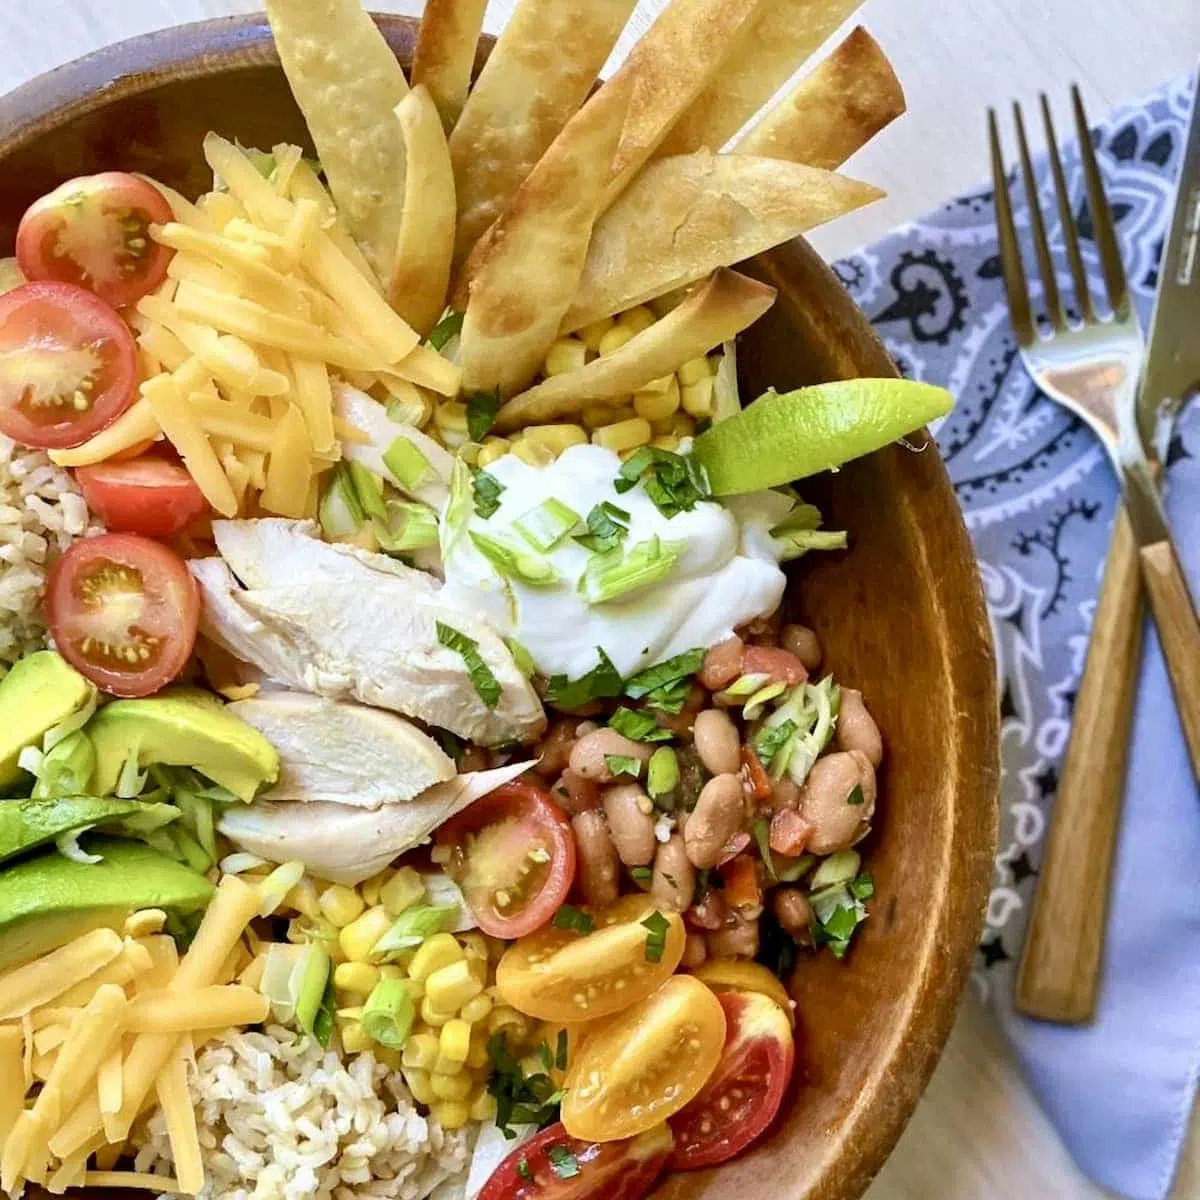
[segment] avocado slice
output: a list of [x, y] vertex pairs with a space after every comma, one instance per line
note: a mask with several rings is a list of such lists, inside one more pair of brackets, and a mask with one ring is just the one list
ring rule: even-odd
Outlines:
[[227, 710], [215, 696], [197, 689], [175, 688], [146, 699], [115, 701], [99, 711], [85, 727], [96, 752], [96, 764], [89, 791], [106, 796], [114, 791], [128, 755], [136, 753], [139, 768], [154, 764], [191, 767], [248, 804], [263, 786], [276, 782], [280, 768], [277, 752], [262, 734]]
[[127, 834], [148, 832], [178, 818], [180, 813], [174, 806], [108, 797], [71, 796], [66, 797], [13, 800], [0, 803], [0, 864], [30, 852], [63, 835], [85, 830], [94, 826], [108, 826]]
[[21, 751], [30, 746], [37, 745], [48, 730], [80, 710], [93, 698], [94, 686], [53, 651], [47, 650], [33, 653], [18, 661], [0, 682], [0, 793], [11, 788], [23, 777], [17, 762]]
[[202, 875], [141, 843], [107, 838], [89, 838], [86, 849], [103, 857], [101, 863], [80, 864], [51, 851], [8, 865], [0, 874], [0, 970], [35, 959], [94, 929], [105, 927], [119, 930], [130, 913], [145, 908], [161, 908], [185, 917], [206, 907], [215, 889]]

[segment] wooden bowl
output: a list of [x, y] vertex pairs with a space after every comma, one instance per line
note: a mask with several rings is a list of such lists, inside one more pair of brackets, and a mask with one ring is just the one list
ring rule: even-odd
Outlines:
[[[815, 628], [837, 678], [861, 688], [884, 733], [887, 755], [876, 828], [866, 848], [877, 891], [868, 920], [845, 963], [826, 954], [803, 959], [793, 984], [799, 1014], [798, 1079], [776, 1131], [750, 1154], [716, 1171], [669, 1178], [657, 1195], [712, 1200], [849, 1200], [859, 1197], [892, 1148], [926, 1083], [950, 1029], [975, 945], [991, 873], [998, 783], [998, 713], [988, 623], [971, 546], [942, 463], [932, 445], [919, 455], [894, 446], [804, 487], [826, 513], [828, 527], [850, 530], [851, 551], [804, 559], [789, 591], [788, 608]], [[258, 147], [307, 140], [262, 17], [238, 17], [185, 26], [119, 44], [41, 77], [0, 101], [0, 254], [7, 253], [20, 215], [32, 200], [70, 176], [111, 169], [147, 172], [193, 196], [211, 184], [200, 141], [210, 128]], [[862, 314], [808, 245], [800, 241], [761, 257], [747, 268], [780, 289], [776, 307], [743, 338], [743, 394], [837, 378], [894, 375], [895, 368]], [[409, 18], [385, 17], [380, 22], [402, 61], [410, 62], [416, 26]]]

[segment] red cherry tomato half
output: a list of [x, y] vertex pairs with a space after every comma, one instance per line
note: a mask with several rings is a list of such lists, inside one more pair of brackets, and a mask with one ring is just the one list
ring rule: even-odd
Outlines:
[[0, 295], [0, 432], [22, 445], [46, 450], [77, 446], [108, 426], [130, 406], [136, 390], [136, 349], [132, 334], [114, 310], [83, 289], [69, 284], [32, 282]]
[[132, 534], [114, 533], [75, 542], [51, 569], [46, 594], [49, 626], [59, 652], [79, 671], [107, 693], [123, 697], [142, 697], [160, 690], [179, 675], [191, 655], [196, 636], [200, 605], [198, 587], [181, 559], [166, 546]]
[[672, 1137], [667, 1125], [659, 1125], [633, 1139], [598, 1143], [572, 1138], [560, 1123], [550, 1126], [506, 1158], [487, 1181], [478, 1200], [641, 1200], [650, 1190], [662, 1170], [672, 1146]]
[[786, 650], [777, 647], [749, 645], [745, 648], [742, 665], [742, 675], [767, 674], [773, 681], [785, 683], [790, 686], [805, 683], [808, 677], [807, 670], [796, 656]]
[[121, 462], [109, 462], [77, 468], [75, 476], [89, 507], [110, 531], [138, 533], [148, 537], [167, 538], [182, 530], [196, 518], [208, 511], [207, 501], [187, 470], [180, 465], [154, 456], [148, 456]]
[[726, 1016], [726, 1038], [722, 1056], [710, 1079], [694, 1099], [669, 1120], [676, 1142], [668, 1163], [670, 1170], [689, 1170], [716, 1166], [742, 1151], [764, 1132], [778, 1112], [794, 1065], [794, 1042], [788, 1018], [776, 1002], [760, 992], [731, 992], [718, 995]]
[[459, 884], [481, 928], [490, 935], [507, 939], [519, 938], [548, 923], [567, 896], [576, 871], [576, 847], [568, 818], [541, 786], [521, 778], [482, 798], [437, 830], [436, 844], [452, 848], [447, 871]]
[[166, 197], [148, 182], [120, 171], [71, 179], [34, 203], [24, 214], [16, 236], [16, 257], [27, 279], [71, 283], [87, 288], [115, 308], [130, 305], [151, 291], [164, 279], [173, 251], [152, 241], [149, 231], [151, 224], [165, 224], [173, 219]]

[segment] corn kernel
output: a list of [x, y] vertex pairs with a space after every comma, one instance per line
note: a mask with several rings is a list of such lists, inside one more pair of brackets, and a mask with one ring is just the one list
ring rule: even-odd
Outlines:
[[430, 1032], [420, 1031], [410, 1035], [403, 1046], [402, 1059], [404, 1067], [413, 1067], [425, 1070], [431, 1069], [436, 1062], [438, 1057], [440, 1044], [438, 1036]]
[[455, 1075], [440, 1075], [435, 1073], [431, 1077], [431, 1087], [434, 1093], [439, 1099], [451, 1101], [466, 1101], [472, 1089], [472, 1081], [468, 1075], [462, 1073]]
[[[471, 964], [461, 957], [458, 961], [445, 965], [428, 976], [426, 982], [426, 998], [438, 1011], [456, 1013], [466, 1002], [482, 992], [484, 984], [471, 969]], [[486, 974], [486, 963], [482, 963], [483, 968]]]
[[336, 1016], [339, 1028], [361, 1020], [365, 1008], [362, 1005], [336, 1009]]
[[610, 316], [583, 327], [575, 334], [584, 344], [587, 349], [595, 352], [599, 350], [600, 343], [603, 338], [614, 326], [615, 322]]
[[615, 409], [608, 404], [596, 403], [582, 409], [581, 418], [585, 426], [592, 430], [612, 423], [615, 418]]
[[511, 443], [508, 439], [497, 437], [489, 437], [482, 446], [477, 457], [476, 465], [481, 468], [485, 468], [508, 453], [511, 447]]
[[644, 305], [640, 305], [624, 312], [619, 316], [618, 321], [619, 326], [630, 330], [635, 335], [644, 331], [655, 323], [656, 317], [652, 310]]
[[374, 1047], [374, 1041], [365, 1031], [360, 1023], [354, 1022], [344, 1026], [341, 1030], [341, 1036], [343, 1048], [347, 1054], [356, 1054], [364, 1052]]
[[470, 931], [456, 935], [468, 960], [480, 958], [486, 960], [488, 956], [488, 948], [487, 941], [483, 934], [476, 931]]
[[448, 1022], [442, 1027], [439, 1040], [440, 1054], [449, 1060], [462, 1064], [466, 1060], [469, 1050], [471, 1031], [470, 1023], [462, 1019], [455, 1019]]
[[359, 884], [359, 891], [367, 907], [372, 907], [380, 902], [380, 892], [388, 877], [387, 871], [385, 871]]
[[649, 381], [642, 385], [637, 391], [641, 392], [655, 394], [661, 394], [670, 390], [673, 383], [677, 384], [677, 380], [674, 374], [668, 374]]
[[362, 897], [354, 889], [335, 884], [326, 889], [320, 896], [320, 911], [333, 925], [339, 929], [349, 925], [361, 915], [365, 907]]
[[654, 447], [673, 452], [677, 452], [680, 444], [679, 439], [669, 434], [653, 438], [650, 444]]
[[400, 1070], [402, 1063], [401, 1051], [376, 1044], [373, 1049], [374, 1056], [379, 1063], [391, 1071]]
[[381, 979], [391, 980], [402, 979], [406, 978], [406, 973], [403, 967], [395, 963], [382, 964], [378, 969]]
[[436, 1098], [431, 1086], [431, 1078], [427, 1071], [415, 1068], [403, 1067], [402, 1072], [406, 1084], [414, 1099], [422, 1104], [429, 1105], [433, 1104]]
[[706, 357], [698, 357], [684, 363], [678, 370], [677, 374], [680, 384], [685, 387], [693, 385], [712, 377], [712, 365]]
[[681, 403], [685, 412], [697, 419], [710, 418], [714, 409], [715, 392], [712, 378], [708, 377], [694, 384], [683, 386], [681, 393]]
[[444, 1012], [436, 1008], [426, 996], [421, 1002], [420, 1011], [421, 1019], [429, 1026], [439, 1028], [454, 1017], [454, 1012]]
[[522, 1040], [528, 1036], [529, 1028], [528, 1020], [523, 1014], [508, 1006], [502, 1005], [496, 1007], [487, 1019], [488, 1032], [494, 1034], [502, 1031], [518, 1040]]
[[628, 343], [635, 335], [634, 329], [618, 324], [608, 331], [600, 340], [597, 350], [601, 357], [614, 353]]
[[696, 422], [692, 417], [683, 412], [677, 412], [672, 420], [673, 424], [670, 432], [681, 438], [694, 436]]
[[555, 461], [556, 454], [543, 445], [531, 441], [526, 437], [522, 436], [512, 443], [510, 452], [531, 466], [538, 468], [546, 467]]
[[[434, 413], [434, 425], [444, 435], [448, 433], [466, 435], [468, 431], [467, 411], [465, 403], [457, 401], [443, 401], [436, 406]], [[460, 444], [467, 439], [463, 436], [460, 440]]]
[[408, 993], [414, 1001], [418, 1002], [425, 997], [426, 981], [414, 979], [410, 977], [406, 979]]
[[483, 1122], [490, 1122], [495, 1119], [497, 1112], [497, 1105], [495, 1097], [485, 1090], [476, 1098], [472, 1100], [469, 1110], [469, 1115], [471, 1120]]
[[581, 341], [572, 337], [559, 339], [551, 346], [545, 359], [544, 374], [548, 377], [568, 373], [582, 368], [586, 362], [588, 347]]
[[287, 893], [281, 907], [298, 912], [312, 921], [323, 915], [314, 883], [311, 879], [304, 877]]
[[355, 920], [339, 931], [338, 942], [347, 959], [353, 962], [366, 963], [369, 959], [375, 945], [391, 927], [392, 919], [381, 905], [368, 910]]
[[681, 394], [678, 382], [674, 377], [670, 377], [668, 387], [660, 392], [652, 392], [644, 389], [635, 394], [633, 400], [634, 409], [637, 415], [649, 421], [654, 422], [670, 418], [680, 408]]
[[444, 1129], [451, 1130], [459, 1129], [467, 1123], [470, 1118], [469, 1106], [462, 1100], [447, 1100], [431, 1104], [431, 1113], [433, 1117]]
[[433, 1076], [454, 1076], [461, 1075], [467, 1079], [465, 1063], [452, 1060], [440, 1053], [431, 1071]]
[[615, 452], [639, 448], [650, 441], [652, 432], [648, 421], [643, 418], [635, 418], [603, 427], [592, 434], [592, 442]]
[[487, 1067], [491, 1061], [485, 1043], [476, 1044], [472, 1039], [465, 1065], [472, 1070], [477, 1070]]
[[337, 989], [355, 993], [362, 996], [368, 996], [380, 979], [380, 972], [376, 967], [364, 962], [347, 962], [336, 967], [334, 971], [334, 984]]
[[485, 994], [481, 993], [464, 1004], [460, 1010], [460, 1017], [469, 1025], [484, 1020], [493, 1009], [493, 1001]]
[[564, 423], [529, 427], [524, 432], [524, 437], [528, 442], [545, 447], [557, 455], [574, 445], [586, 444], [588, 440], [587, 432], [579, 425]]
[[379, 901], [392, 917], [397, 917], [402, 912], [422, 899], [425, 893], [424, 884], [419, 873], [409, 866], [397, 869], [380, 890]]
[[[448, 933], [438, 933], [425, 940], [415, 954], [409, 966], [409, 975], [411, 979], [425, 980], [440, 969], [463, 959], [463, 950], [454, 936]], [[456, 1005], [446, 1011], [455, 1011], [459, 1005]]]

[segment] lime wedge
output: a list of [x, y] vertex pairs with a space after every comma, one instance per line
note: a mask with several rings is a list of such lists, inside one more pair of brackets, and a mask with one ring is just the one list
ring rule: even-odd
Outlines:
[[856, 379], [821, 384], [787, 393], [768, 392], [744, 410], [716, 424], [695, 439], [693, 454], [707, 470], [714, 496], [740, 494], [785, 484], [835, 467], [888, 445], [950, 411], [954, 398], [944, 388], [900, 379]]

